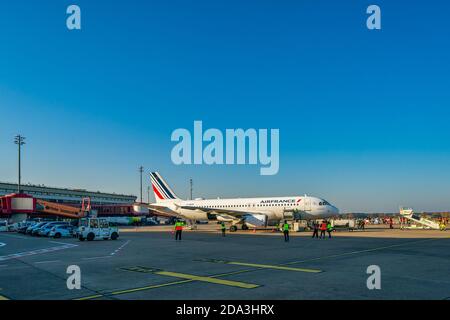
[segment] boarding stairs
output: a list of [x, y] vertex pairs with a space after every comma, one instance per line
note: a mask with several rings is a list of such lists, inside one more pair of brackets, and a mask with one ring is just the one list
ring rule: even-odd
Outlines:
[[440, 230], [440, 228], [439, 223], [433, 221], [422, 217], [414, 213], [413, 209], [409, 208], [400, 208], [400, 213], [401, 217], [405, 218], [410, 221], [417, 225], [419, 225], [426, 229], [431, 229]]

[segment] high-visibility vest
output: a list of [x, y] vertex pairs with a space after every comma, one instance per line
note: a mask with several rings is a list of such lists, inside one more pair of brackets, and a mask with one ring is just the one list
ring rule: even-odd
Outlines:
[[283, 226], [283, 230], [285, 231], [289, 231], [289, 224], [285, 223]]
[[321, 228], [320, 229], [324, 231], [327, 229], [327, 224], [326, 223], [322, 223], [321, 226]]
[[175, 226], [175, 230], [182, 230], [183, 228], [183, 223], [181, 222], [176, 222]]
[[332, 226], [330, 222], [327, 226], [327, 230], [332, 230]]
[[227, 229], [226, 228], [225, 224], [221, 224], [221, 229], [223, 230]]

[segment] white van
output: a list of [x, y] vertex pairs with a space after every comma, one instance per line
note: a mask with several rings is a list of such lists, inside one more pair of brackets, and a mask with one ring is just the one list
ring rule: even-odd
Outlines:
[[119, 236], [118, 228], [110, 226], [106, 218], [82, 218], [79, 222], [79, 226], [76, 234], [77, 238], [81, 241], [88, 240], [86, 241], [101, 240], [117, 240]]

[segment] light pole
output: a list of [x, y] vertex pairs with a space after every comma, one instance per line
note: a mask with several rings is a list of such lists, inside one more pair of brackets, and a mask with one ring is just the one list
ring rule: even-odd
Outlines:
[[190, 182], [190, 200], [193, 200], [193, 180], [191, 177]]
[[143, 198], [142, 183], [142, 175], [144, 170], [143, 166], [141, 166], [139, 167], [140, 177], [140, 199], [141, 201], [139, 202], [143, 203]]
[[151, 188], [149, 185], [147, 188], [148, 196], [147, 194], [148, 198], [148, 204], [150, 204], [150, 194]]
[[21, 191], [21, 146], [25, 144], [25, 137], [21, 136], [22, 135], [17, 135], [16, 137], [15, 135], [14, 143], [18, 145], [18, 192], [20, 195]]

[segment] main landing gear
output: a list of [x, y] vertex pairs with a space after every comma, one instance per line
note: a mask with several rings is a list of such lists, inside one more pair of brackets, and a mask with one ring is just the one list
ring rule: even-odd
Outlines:
[[[230, 226], [230, 232], [236, 232], [238, 229], [239, 228], [235, 225], [231, 225], [233, 226]], [[245, 224], [243, 224], [241, 228], [245, 231], [249, 229], [249, 227]]]

